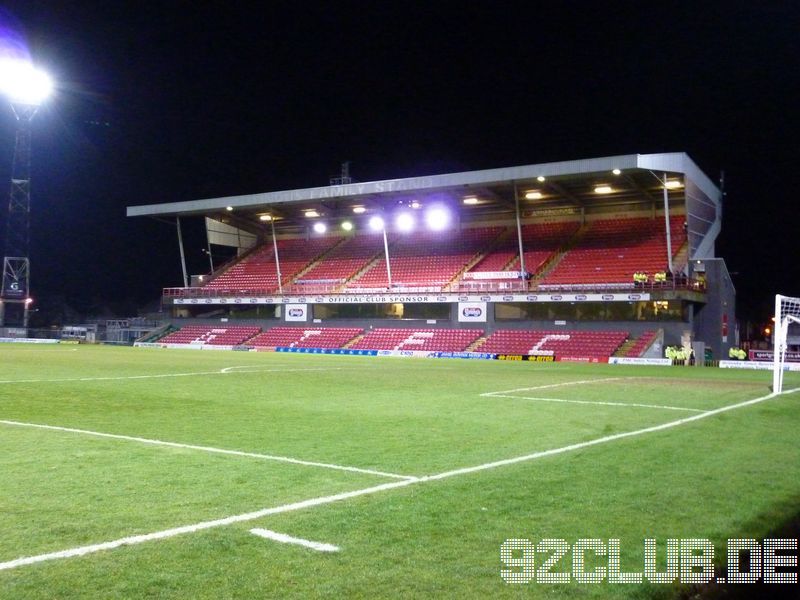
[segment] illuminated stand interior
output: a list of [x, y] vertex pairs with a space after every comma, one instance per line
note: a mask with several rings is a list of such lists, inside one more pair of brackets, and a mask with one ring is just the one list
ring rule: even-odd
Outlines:
[[52, 84], [48, 75], [34, 67], [30, 61], [17, 59], [2, 59], [0, 63], [0, 92], [8, 98], [17, 122], [16, 138], [11, 177], [2, 279], [0, 286], [0, 327], [8, 323], [27, 327], [31, 302], [29, 285], [30, 281], [29, 240], [30, 202], [31, 122], [39, 107], [52, 92]]

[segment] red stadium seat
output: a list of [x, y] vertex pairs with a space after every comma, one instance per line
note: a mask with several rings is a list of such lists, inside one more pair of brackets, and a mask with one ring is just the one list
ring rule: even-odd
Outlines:
[[625, 331], [603, 331], [599, 332], [562, 330], [558, 331], [524, 330], [497, 330], [474, 350], [478, 352], [527, 355], [539, 352], [553, 352], [556, 359], [591, 360], [607, 360], [625, 340], [629, 336]]

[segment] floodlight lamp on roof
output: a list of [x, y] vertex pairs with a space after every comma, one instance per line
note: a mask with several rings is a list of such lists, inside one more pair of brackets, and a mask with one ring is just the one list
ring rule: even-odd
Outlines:
[[319, 212], [314, 209], [310, 209], [305, 211], [305, 217], [310, 218], [316, 218], [320, 216]]
[[345, 221], [341, 223], [341, 228], [346, 231], [350, 231], [354, 228], [352, 222], [348, 221]]
[[525, 193], [525, 198], [529, 200], [536, 200], [540, 199], [544, 196], [543, 195], [540, 191], [536, 190], [530, 190]]
[[361, 214], [365, 212], [366, 210], [367, 209], [363, 206], [354, 206], [353, 209], [352, 209], [355, 214]]
[[679, 180], [675, 179], [671, 180], [667, 180], [664, 186], [668, 189], [677, 189], [683, 187], [683, 183]]
[[415, 200], [413, 201], [412, 201], [410, 205], [412, 209], [416, 210], [420, 208], [421, 208], [421, 204], [419, 201]]
[[272, 216], [268, 214], [263, 214], [265, 215], [260, 215], [259, 218], [262, 221], [268, 222], [273, 220], [273, 218]]
[[610, 194], [614, 192], [614, 189], [609, 185], [605, 184], [601, 184], [594, 187], [594, 193], [599, 194]]
[[543, 182], [547, 179], [544, 176], [540, 175], [537, 177], [537, 181], [542, 182]]
[[406, 212], [402, 212], [397, 215], [395, 220], [395, 224], [398, 230], [402, 232], [409, 232], [413, 230], [415, 225], [415, 220], [412, 214]]
[[232, 206], [226, 206], [226, 210], [229, 212], [233, 211], [234, 210]]
[[316, 222], [315, 224], [314, 222], [313, 230], [317, 233], [322, 234], [326, 232], [327, 230], [327, 225], [323, 222]]
[[619, 175], [621, 174], [621, 170], [618, 168], [616, 168], [612, 170], [612, 174], [615, 175]]
[[374, 231], [382, 231], [384, 228], [384, 220], [379, 216], [372, 216], [369, 221], [369, 227]]
[[52, 92], [53, 85], [51, 79], [45, 72], [34, 67], [30, 61], [19, 59], [4, 58], [0, 62], [0, 92], [7, 96], [12, 103], [33, 106], [39, 106]]
[[427, 211], [426, 216], [425, 214], [426, 223], [431, 230], [438, 231], [444, 230], [448, 225], [450, 218], [449, 212], [443, 207], [433, 207]]
[[466, 205], [475, 205], [479, 203], [478, 197], [474, 196], [467, 196], [463, 198], [463, 203]]

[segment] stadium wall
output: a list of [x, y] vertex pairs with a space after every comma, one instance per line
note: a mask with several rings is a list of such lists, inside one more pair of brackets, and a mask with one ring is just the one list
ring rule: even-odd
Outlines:
[[720, 258], [710, 258], [692, 261], [691, 266], [695, 276], [704, 273], [706, 281], [706, 304], [698, 304], [690, 324], [696, 341], [704, 341], [712, 350], [716, 358], [726, 358], [731, 347], [739, 346], [738, 331], [735, 315], [736, 311], [736, 293], [724, 260]]

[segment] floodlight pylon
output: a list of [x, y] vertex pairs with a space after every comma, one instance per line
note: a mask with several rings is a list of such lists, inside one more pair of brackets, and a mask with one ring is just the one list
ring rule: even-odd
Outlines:
[[0, 285], [0, 326], [5, 325], [10, 307], [18, 305], [22, 307], [22, 326], [27, 328], [30, 305], [29, 297], [30, 271], [29, 246], [30, 216], [31, 123], [39, 106], [22, 104], [12, 104], [17, 123], [15, 146], [13, 159], [7, 218], [5, 249], [3, 261], [2, 281]]

